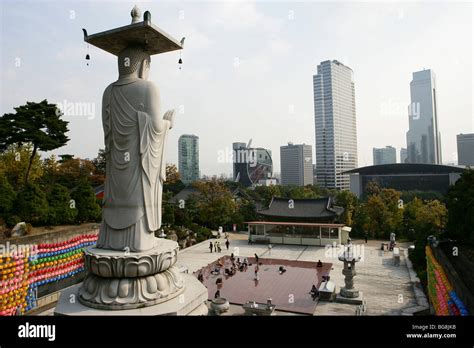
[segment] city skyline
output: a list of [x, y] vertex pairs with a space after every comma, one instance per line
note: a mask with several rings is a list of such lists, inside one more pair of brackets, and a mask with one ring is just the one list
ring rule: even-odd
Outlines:
[[[186, 38], [182, 69], [177, 68], [180, 54], [170, 53], [153, 60], [151, 79], [159, 85], [164, 102], [162, 110], [175, 108], [177, 112], [175, 126], [167, 145], [166, 162], [178, 163], [177, 141], [180, 134], [195, 133], [201, 137], [201, 173], [209, 175], [232, 172], [232, 163], [218, 161], [218, 151], [225, 150], [235, 140], [252, 138], [259, 139], [254, 144], [276, 152], [281, 144], [288, 142], [314, 144], [312, 81], [318, 62], [336, 59], [353, 69], [356, 83], [356, 104], [359, 166], [370, 165], [372, 161], [372, 148], [390, 144], [398, 148], [406, 146], [405, 133], [408, 129], [407, 108], [410, 101], [408, 88], [412, 72], [427, 68], [437, 71], [439, 123], [443, 138], [443, 162], [452, 162], [456, 156], [456, 134], [473, 132], [472, 93], [472, 7], [466, 3], [445, 4], [411, 3], [278, 3], [269, 5], [262, 2], [228, 3], [147, 3], [137, 3], [143, 9], [156, 13], [156, 23]], [[104, 145], [100, 119], [100, 91], [118, 74], [108, 55], [83, 43], [81, 30], [84, 26], [93, 34], [126, 19], [133, 2], [117, 3], [105, 19], [99, 15], [106, 5], [98, 3], [92, 12], [89, 3], [39, 4], [26, 1], [2, 11], [3, 52], [1, 113], [6, 113], [28, 101], [39, 101], [45, 98], [50, 102], [60, 103], [67, 112], [64, 118], [70, 122], [69, 144], [53, 152], [57, 154], [69, 153], [81, 158], [93, 158]], [[36, 87], [50, 75], [55, 74], [54, 82], [41, 89]], [[87, 109], [78, 115], [76, 111], [80, 103], [86, 103]], [[23, 29], [14, 25], [26, 16]], [[86, 66], [85, 56], [88, 52], [91, 56], [90, 65]], [[276, 155], [273, 168], [281, 167]], [[332, 24], [335, 17], [340, 23], [336, 29]], [[437, 22], [437, 28], [421, 24]], [[324, 19], [318, 20], [321, 12], [328, 13]], [[84, 143], [82, 135], [88, 133], [88, 141]], [[43, 28], [55, 35], [44, 35]], [[450, 122], [452, 115], [456, 115], [456, 122]], [[40, 16], [46, 10], [50, 16]]]

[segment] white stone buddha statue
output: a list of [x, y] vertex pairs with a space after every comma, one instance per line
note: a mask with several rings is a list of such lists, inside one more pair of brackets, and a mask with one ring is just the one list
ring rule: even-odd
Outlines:
[[165, 179], [165, 166], [164, 155], [167, 133], [173, 126], [174, 110], [167, 111], [162, 119], [160, 115], [160, 103], [158, 89], [153, 83], [147, 80], [150, 66], [150, 55], [141, 46], [129, 46], [122, 50], [118, 56], [119, 79], [107, 87], [103, 95], [102, 116], [105, 140], [106, 162], [106, 178], [104, 196], [103, 218], [97, 244], [98, 248], [137, 252], [144, 251], [155, 247], [159, 240], [153, 233], [161, 227], [161, 206], [162, 186]]

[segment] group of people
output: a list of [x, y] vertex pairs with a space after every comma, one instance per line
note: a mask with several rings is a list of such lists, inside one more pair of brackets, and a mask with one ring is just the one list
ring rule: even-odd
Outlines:
[[236, 273], [237, 269], [240, 271], [246, 271], [248, 267], [249, 263], [247, 258], [246, 257], [241, 260], [238, 256], [237, 260], [232, 252], [230, 258], [232, 265], [229, 272], [229, 275], [233, 275]]
[[211, 253], [212, 253], [214, 249], [214, 252], [221, 252], [220, 240], [219, 242], [218, 240], [213, 243], [214, 242], [210, 241], [209, 248]]
[[[209, 247], [211, 254], [214, 250], [214, 252], [219, 252], [219, 254], [222, 250], [221, 245], [219, 240], [217, 240], [213, 243], [214, 242], [210, 241]], [[229, 250], [230, 243], [228, 238], [227, 238], [225, 243], [227, 251], [228, 250]]]

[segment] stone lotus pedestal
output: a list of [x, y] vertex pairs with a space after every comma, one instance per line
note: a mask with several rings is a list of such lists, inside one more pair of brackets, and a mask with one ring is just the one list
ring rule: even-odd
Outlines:
[[184, 291], [184, 285], [181, 274], [175, 266], [177, 260], [178, 246], [174, 241], [162, 239], [157, 247], [145, 252], [137, 253], [126, 253], [118, 251], [90, 248], [85, 251], [85, 263], [88, 273], [79, 292], [79, 300], [82, 304], [95, 308], [114, 310], [138, 308], [153, 305], [168, 300], [177, 296]]

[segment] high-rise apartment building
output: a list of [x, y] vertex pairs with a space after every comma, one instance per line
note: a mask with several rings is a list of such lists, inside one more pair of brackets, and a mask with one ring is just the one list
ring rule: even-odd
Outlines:
[[198, 136], [192, 135], [183, 135], [179, 137], [178, 148], [178, 167], [182, 182], [186, 184], [199, 180], [199, 140]]

